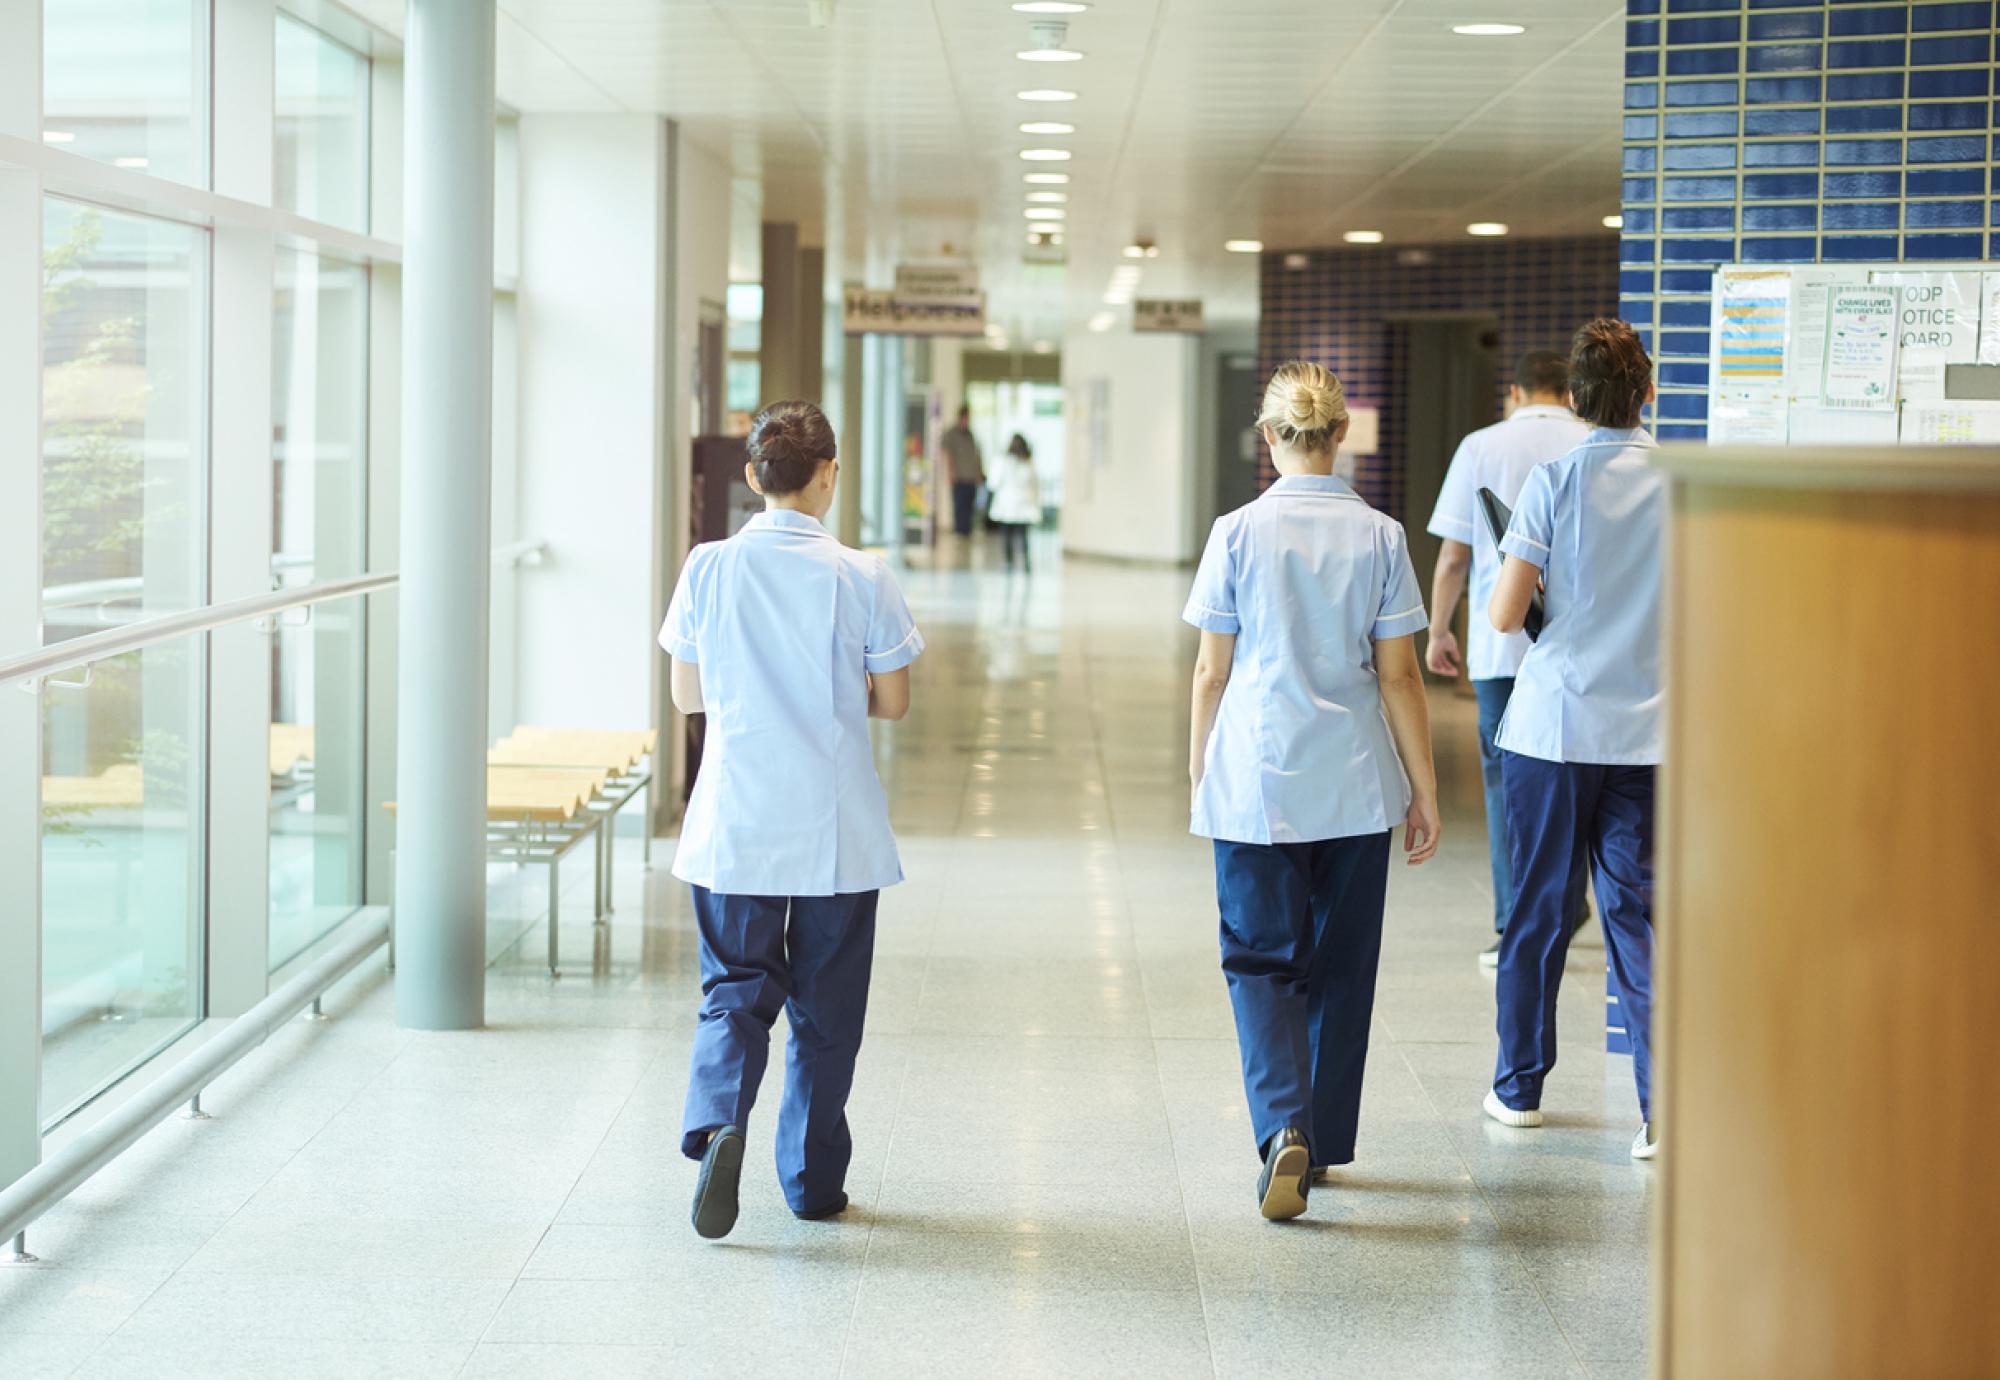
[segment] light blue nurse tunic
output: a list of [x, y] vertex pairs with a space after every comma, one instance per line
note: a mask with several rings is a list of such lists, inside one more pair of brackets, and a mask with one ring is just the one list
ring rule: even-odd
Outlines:
[[1428, 622], [1402, 525], [1365, 504], [1347, 483], [1333, 476], [1280, 477], [1259, 499], [1216, 520], [1182, 617], [1197, 628], [1236, 636], [1232, 669], [1205, 752], [1203, 778], [1193, 800], [1191, 833], [1246, 844], [1297, 843], [1381, 833], [1403, 822], [1410, 802], [1408, 782], [1384, 720], [1373, 657], [1374, 641], [1414, 634]]
[[868, 892], [904, 878], [868, 736], [866, 675], [898, 671], [914, 661], [925, 646], [896, 582], [880, 558], [845, 547], [809, 514], [773, 509], [752, 518], [734, 537], [693, 548], [672, 598], [659, 640], [675, 659], [699, 665], [707, 722], [702, 761], [686, 814], [672, 872], [686, 882], [718, 893], [766, 896], [822, 896]]
[[1524, 660], [1495, 742], [1506, 751], [1553, 762], [1653, 766], [1661, 757], [1660, 599], [1665, 507], [1664, 475], [1648, 463], [1656, 443], [1644, 429], [1595, 428], [1571, 453], [1531, 471], [1499, 549], [1543, 570], [1546, 623]]
[[1470, 681], [1514, 678], [1531, 642], [1524, 633], [1499, 634], [1486, 614], [1503, 559], [1479, 505], [1478, 489], [1489, 488], [1511, 509], [1527, 477], [1536, 466], [1564, 455], [1585, 439], [1590, 428], [1565, 407], [1528, 403], [1503, 420], [1467, 434], [1449, 465], [1428, 529], [1434, 535], [1471, 547], [1468, 634], [1465, 661]]

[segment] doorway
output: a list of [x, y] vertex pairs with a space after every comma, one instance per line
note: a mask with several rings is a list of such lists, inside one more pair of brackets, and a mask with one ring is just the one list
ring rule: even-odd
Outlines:
[[1258, 359], [1252, 351], [1224, 352], [1216, 357], [1211, 385], [1213, 434], [1210, 441], [1215, 458], [1215, 513], [1229, 513], [1255, 500], [1261, 492], [1258, 435], [1254, 421], [1259, 401]]
[[[1403, 516], [1412, 558], [1420, 583], [1427, 591], [1441, 543], [1426, 530], [1452, 456], [1465, 434], [1496, 421], [1496, 385], [1500, 363], [1500, 326], [1492, 317], [1425, 317], [1398, 322], [1396, 328], [1403, 337], [1403, 413], [1406, 418], [1403, 452]], [[1466, 611], [1462, 603], [1455, 622], [1463, 646]]]

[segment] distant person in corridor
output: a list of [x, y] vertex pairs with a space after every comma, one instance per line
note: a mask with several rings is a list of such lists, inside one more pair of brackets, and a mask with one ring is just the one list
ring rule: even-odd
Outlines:
[[910, 703], [909, 667], [925, 647], [894, 578], [878, 557], [846, 548], [823, 527], [838, 475], [834, 434], [822, 412], [809, 402], [777, 402], [763, 409], [752, 426], [746, 475], [766, 507], [732, 537], [693, 549], [670, 602], [660, 641], [672, 656], [671, 691], [678, 710], [708, 715], [704, 754], [684, 821], [673, 872], [691, 886], [700, 939], [701, 1002], [683, 1125], [682, 1153], [702, 1162], [691, 1217], [699, 1235], [720, 1238], [735, 1225], [746, 1128], [768, 1058], [769, 1032], [781, 1008], [787, 1013], [790, 1041], [775, 1141], [780, 1182], [793, 1213], [810, 1221], [841, 1213], [852, 1144], [844, 1109], [852, 1084], [869, 990], [879, 889], [903, 880], [883, 790], [875, 770], [867, 719], [901, 719]]
[[1264, 1165], [1256, 1188], [1260, 1214], [1275, 1221], [1303, 1214], [1314, 1172], [1352, 1161], [1376, 980], [1393, 830], [1404, 823], [1410, 864], [1426, 862], [1439, 846], [1439, 819], [1425, 693], [1414, 642], [1426, 616], [1402, 526], [1365, 504], [1334, 468], [1349, 423], [1340, 382], [1316, 363], [1290, 363], [1271, 378], [1258, 422], [1280, 477], [1263, 496], [1214, 523], [1183, 617], [1202, 632], [1192, 687], [1192, 833], [1213, 839], [1223, 968], [1233, 1006], [1254, 1137]]
[[970, 405], [961, 405], [955, 425], [944, 433], [942, 444], [950, 470], [954, 530], [959, 536], [968, 538], [973, 536], [978, 492], [986, 478], [980, 448], [970, 429]]
[[[1470, 577], [1468, 644], [1465, 666], [1477, 700], [1477, 723], [1493, 892], [1495, 941], [1480, 954], [1481, 967], [1497, 965], [1500, 933], [1513, 903], [1513, 892], [1499, 754], [1493, 739], [1514, 687], [1516, 672], [1530, 644], [1524, 631], [1502, 636], [1485, 615], [1502, 560], [1480, 507], [1479, 490], [1486, 487], [1512, 509], [1531, 469], [1565, 455], [1583, 440], [1589, 428], [1569, 410], [1567, 358], [1553, 351], [1530, 351], [1518, 360], [1509, 390], [1509, 412], [1502, 421], [1467, 434], [1452, 459], [1427, 529], [1442, 540], [1432, 583], [1427, 665], [1435, 675], [1455, 677], [1460, 673], [1460, 650], [1451, 624]], [[1580, 860], [1573, 929], [1586, 917]]]
[[1495, 1120], [1515, 1128], [1540, 1126], [1543, 1085], [1557, 1058], [1556, 1012], [1583, 860], [1590, 861], [1613, 985], [1630, 1042], [1642, 1124], [1630, 1151], [1637, 1159], [1652, 1159], [1660, 1142], [1650, 1115], [1650, 1037], [1655, 776], [1661, 753], [1660, 601], [1665, 501], [1663, 473], [1649, 463], [1654, 441], [1640, 423], [1653, 394], [1651, 362], [1631, 325], [1600, 318], [1577, 332], [1569, 364], [1573, 409], [1594, 429], [1570, 454], [1531, 471], [1500, 546], [1505, 558], [1487, 610], [1502, 635], [1521, 629], [1538, 583], [1545, 588], [1544, 627], [1524, 658], [1498, 735], [1516, 896], [1502, 936], [1497, 975], [1499, 1057], [1484, 1109]]
[[1000, 461], [991, 491], [989, 517], [1001, 534], [1006, 570], [1013, 571], [1017, 547], [1023, 572], [1030, 573], [1029, 534], [1042, 518], [1039, 484], [1030, 445], [1023, 435], [1016, 433], [1011, 439], [1006, 453]]

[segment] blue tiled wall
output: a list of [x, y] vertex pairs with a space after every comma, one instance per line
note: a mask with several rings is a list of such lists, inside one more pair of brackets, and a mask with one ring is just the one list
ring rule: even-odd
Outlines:
[[1995, 0], [1966, 3], [1869, 3], [1865, 0], [1628, 0], [1620, 280], [1621, 313], [1647, 334], [1657, 359], [1661, 397], [1655, 424], [1662, 439], [1705, 438], [1710, 274], [1718, 264], [1982, 260], [2000, 253], [2000, 95], [1993, 86]]

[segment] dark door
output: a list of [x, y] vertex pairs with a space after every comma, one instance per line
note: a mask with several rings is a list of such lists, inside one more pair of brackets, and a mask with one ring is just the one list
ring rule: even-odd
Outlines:
[[1259, 451], [1254, 421], [1260, 401], [1256, 356], [1250, 352], [1219, 354], [1212, 382], [1215, 432], [1211, 440], [1216, 458], [1216, 514], [1228, 513], [1254, 500], [1258, 495]]
[[[1427, 600], [1440, 542], [1426, 530], [1450, 461], [1460, 440], [1468, 433], [1499, 419], [1497, 392], [1499, 337], [1497, 321], [1482, 319], [1416, 319], [1401, 324], [1405, 340], [1405, 379], [1404, 521], [1417, 574]], [[1456, 622], [1463, 647], [1466, 612], [1462, 601]]]

